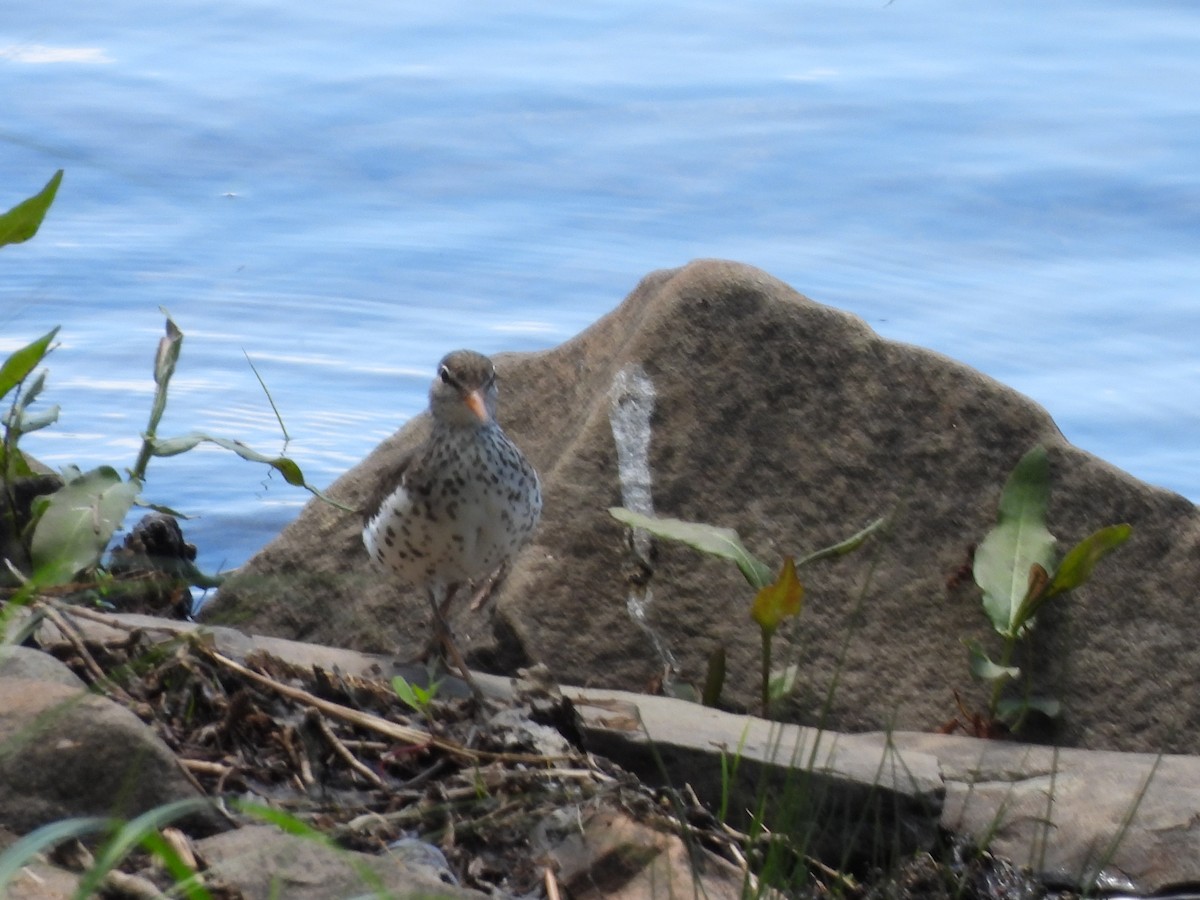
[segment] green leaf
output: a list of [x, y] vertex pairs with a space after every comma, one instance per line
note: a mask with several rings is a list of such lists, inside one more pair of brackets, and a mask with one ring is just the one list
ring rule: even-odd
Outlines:
[[708, 657], [705, 680], [700, 700], [705, 707], [716, 707], [719, 703], [726, 677], [726, 651], [724, 645], [718, 645]]
[[63, 175], [63, 170], [59, 169], [40, 192], [13, 207], [0, 216], [0, 246], [27, 241], [36, 234], [55, 196]]
[[192, 449], [201, 443], [212, 443], [234, 452], [244, 459], [269, 465], [280, 473], [288, 484], [306, 489], [319, 499], [341, 510], [354, 513], [358, 511], [332, 499], [307, 482], [299, 465], [291, 458], [280, 456], [274, 457], [257, 452], [239, 441], [195, 432], [169, 439], [147, 436], [144, 440], [154, 456], [174, 456]]
[[646, 516], [621, 507], [614, 507], [607, 510], [614, 518], [631, 527], [644, 529], [657, 537], [684, 543], [704, 553], [734, 561], [748, 582], [757, 590], [771, 584], [774, 579], [771, 569], [751, 554], [742, 543], [738, 533], [733, 529], [669, 518]]
[[1049, 475], [1045, 448], [1039, 445], [1022, 457], [1008, 479], [1001, 496], [998, 522], [980, 544], [974, 556], [973, 571], [976, 583], [984, 592], [983, 605], [996, 631], [1007, 637], [1014, 637], [1031, 622], [1018, 620], [1030, 588], [1030, 571], [1035, 564], [1051, 572], [1054, 568], [1054, 538], [1046, 529], [1045, 520], [1049, 491]]
[[188, 798], [164, 804], [151, 809], [117, 828], [111, 837], [98, 852], [94, 864], [85, 874], [81, 881], [76, 897], [93, 897], [105, 876], [123, 860], [138, 844], [144, 844], [162, 828], [181, 818], [212, 807], [212, 802], [206, 798]]
[[267, 464], [279, 471], [287, 482], [294, 486], [307, 486], [300, 467], [292, 460], [286, 457], [273, 457], [259, 453], [239, 441], [194, 432], [189, 434], [169, 439], [153, 439], [151, 443], [153, 455], [163, 457], [174, 456], [192, 449], [201, 443], [212, 443], [231, 451], [246, 460]]
[[999, 665], [990, 659], [979, 642], [974, 640], [965, 640], [965, 644], [969, 654], [969, 665], [971, 673], [975, 678], [985, 681], [995, 681], [1005, 679], [1017, 679], [1021, 670], [1017, 667]]
[[10, 355], [0, 367], [0, 398], [4, 397], [12, 388], [24, 380], [28, 375], [46, 356], [51, 342], [57, 334], [61, 326], [57, 326], [48, 333]]
[[412, 686], [410, 682], [402, 676], [397, 675], [392, 678], [392, 687], [398, 698], [412, 708], [419, 711], [420, 705]]
[[98, 817], [62, 819], [40, 827], [10, 844], [0, 856], [0, 896], [7, 896], [7, 887], [14, 877], [28, 864], [66, 840], [85, 837], [96, 833], [110, 830], [118, 825], [118, 820]]
[[877, 519], [850, 537], [838, 543], [814, 552], [796, 562], [797, 569], [819, 560], [842, 556], [854, 551], [861, 547], [869, 537], [885, 528], [888, 523], [888, 517], [884, 516]]
[[20, 435], [28, 434], [46, 427], [57, 422], [61, 412], [60, 406], [56, 404], [36, 414], [27, 414], [23, 409], [17, 411], [15, 415], [6, 419], [5, 425]]
[[1052, 578], [1047, 593], [1047, 597], [1066, 592], [1080, 586], [1089, 579], [1097, 562], [1128, 539], [1132, 532], [1132, 526], [1128, 524], [1119, 524], [1105, 527], [1086, 538], [1070, 550], [1059, 565]]
[[161, 338], [157, 348], [154, 366], [154, 380], [157, 385], [164, 386], [168, 384], [173, 375], [181, 352], [184, 334], [166, 311], [162, 310], [166, 318], [165, 335]]
[[33, 533], [31, 549], [35, 581], [43, 585], [69, 582], [76, 573], [97, 564], [115, 530], [120, 526], [137, 495], [138, 485], [134, 482], [125, 482], [112, 467], [102, 466], [68, 482], [61, 489], [45, 498], [40, 498], [37, 505], [41, 512]]

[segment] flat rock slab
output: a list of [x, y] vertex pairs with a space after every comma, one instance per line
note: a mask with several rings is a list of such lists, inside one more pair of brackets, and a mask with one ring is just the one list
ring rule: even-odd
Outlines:
[[939, 761], [947, 790], [942, 822], [949, 830], [987, 840], [990, 850], [1018, 865], [1027, 866], [1045, 882], [1096, 893], [1153, 894], [1194, 888], [1200, 881], [1200, 758], [1190, 756], [1084, 751], [930, 734], [898, 733], [873, 737], [878, 745], [888, 743], [905, 751], [933, 754]]
[[712, 810], [728, 806], [730, 823], [745, 830], [752, 827], [746, 812], [753, 811], [769, 831], [800, 835], [811, 856], [841, 862], [869, 863], [883, 867], [903, 856], [934, 846], [940, 818], [944, 788], [936, 757], [920, 752], [899, 751], [875, 741], [733, 714], [674, 699], [612, 691], [563, 688], [581, 716], [588, 749], [617, 762], [651, 784], [689, 785]]

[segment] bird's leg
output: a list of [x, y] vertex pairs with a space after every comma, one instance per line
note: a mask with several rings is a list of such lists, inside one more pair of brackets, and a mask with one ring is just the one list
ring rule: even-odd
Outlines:
[[476, 590], [469, 606], [470, 611], [478, 611], [490, 598], [497, 585], [501, 583], [508, 573], [510, 565], [507, 559], [497, 567]]
[[434, 643], [444, 649], [446, 659], [458, 669], [464, 680], [477, 698], [482, 699], [482, 693], [472, 676], [459, 649], [454, 640], [452, 632], [447, 620], [448, 611], [459, 586], [458, 584], [450, 584], [445, 589], [445, 596], [439, 605], [435, 591], [430, 591], [429, 595], [434, 618]]

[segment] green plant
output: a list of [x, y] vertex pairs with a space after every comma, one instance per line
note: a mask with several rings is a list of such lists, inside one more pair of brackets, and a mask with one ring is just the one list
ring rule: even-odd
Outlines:
[[24, 242], [33, 237], [39, 229], [62, 181], [64, 172], [60, 168], [51, 178], [39, 193], [19, 203], [0, 216], [0, 246]]
[[442, 678], [430, 682], [427, 688], [409, 681], [401, 675], [395, 675], [391, 682], [393, 689], [398, 697], [407, 705], [415, 711], [423, 715], [428, 715], [430, 707], [436, 698], [442, 683]]
[[1018, 643], [1028, 637], [1045, 602], [1080, 586], [1088, 580], [1097, 562], [1128, 539], [1132, 530], [1129, 524], [1109, 525], [1084, 538], [1056, 563], [1055, 540], [1045, 525], [1049, 496], [1049, 470], [1046, 449], [1039, 444], [1023, 456], [1008, 478], [1000, 498], [998, 522], [975, 551], [973, 566], [974, 579], [983, 592], [982, 602], [985, 613], [1004, 642], [999, 661], [992, 661], [978, 641], [966, 640], [972, 675], [991, 685], [987, 714], [990, 721], [1003, 723], [1016, 732], [1032, 710], [1053, 718], [1060, 714], [1060, 704], [1051, 698], [1031, 696], [1027, 687], [1020, 698], [1003, 696], [1005, 687], [1023, 674], [1013, 662]]
[[[110, 539], [135, 503], [172, 514], [171, 509], [142, 501], [141, 496], [150, 459], [177, 455], [204, 443], [214, 443], [250, 461], [266, 464], [280, 473], [288, 484], [299, 486], [332, 503], [306, 481], [299, 466], [291, 458], [261, 454], [238, 441], [197, 432], [169, 438], [159, 438], [157, 431], [166, 407], [169, 385], [181, 352], [184, 334], [165, 310], [166, 334], [159, 340], [154, 365], [155, 394], [137, 458], [123, 478], [113, 466], [102, 465], [84, 473], [71, 465], [62, 470], [62, 486], [33, 499], [28, 522], [18, 522], [17, 480], [34, 476], [33, 467], [18, 447], [24, 435], [54, 423], [60, 414], [57, 405], [35, 416], [30, 409], [45, 387], [46, 372], [34, 373], [52, 351], [59, 326], [11, 354], [0, 366], [0, 404], [11, 394], [11, 405], [1, 421], [4, 439], [0, 445], [0, 476], [5, 494], [5, 525], [27, 545], [30, 571], [21, 575], [23, 582], [12, 606], [19, 605], [44, 587], [70, 582], [79, 572], [96, 568]], [[27, 240], [37, 232], [63, 178], [60, 169], [41, 192], [0, 215], [0, 245]], [[216, 581], [193, 569], [187, 573], [195, 584], [210, 586]]]
[[[622, 507], [613, 507], [608, 512], [617, 520], [633, 528], [641, 528], [658, 537], [683, 543], [708, 554], [733, 561], [756, 593], [749, 614], [759, 626], [762, 637], [760, 688], [761, 715], [768, 717], [772, 704], [792, 693], [798, 677], [798, 666], [789, 666], [772, 671], [772, 640], [783, 619], [798, 616], [802, 607], [803, 587], [797, 575], [797, 570], [816, 561], [845, 555], [860, 547], [870, 536], [884, 527], [886, 519], [880, 518], [846, 540], [814, 552], [796, 561], [787, 556], [778, 576], [747, 549], [734, 529], [664, 517], [647, 516]], [[706, 705], [716, 705], [721, 692], [725, 662], [723, 647], [711, 656], [703, 694]]]

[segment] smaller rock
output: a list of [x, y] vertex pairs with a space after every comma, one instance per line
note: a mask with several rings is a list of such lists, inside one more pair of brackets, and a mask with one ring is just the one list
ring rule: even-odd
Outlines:
[[150, 513], [143, 517], [130, 531], [121, 546], [113, 549], [110, 555], [109, 569], [116, 579], [107, 599], [123, 611], [157, 614], [179, 619], [190, 618], [193, 604], [190, 588], [193, 584], [207, 586], [211, 580], [202, 575], [194, 565], [197, 548], [185, 540], [180, 525], [174, 517], [163, 513]]
[[374, 856], [336, 848], [318, 841], [285, 833], [269, 825], [253, 825], [198, 841], [195, 849], [209, 864], [211, 872], [247, 897], [284, 897], [290, 900], [327, 900], [334, 897], [374, 896], [381, 888], [383, 896], [457, 898], [483, 898], [482, 894], [445, 882], [436, 867], [408, 860], [399, 855]]
[[615, 810], [603, 810], [590, 816], [548, 854], [556, 865], [556, 875], [564, 895], [580, 900], [634, 900], [650, 897], [705, 897], [711, 900], [739, 900], [743, 895], [745, 875], [731, 864], [705, 852], [691, 853], [679, 837], [642, 824]]

